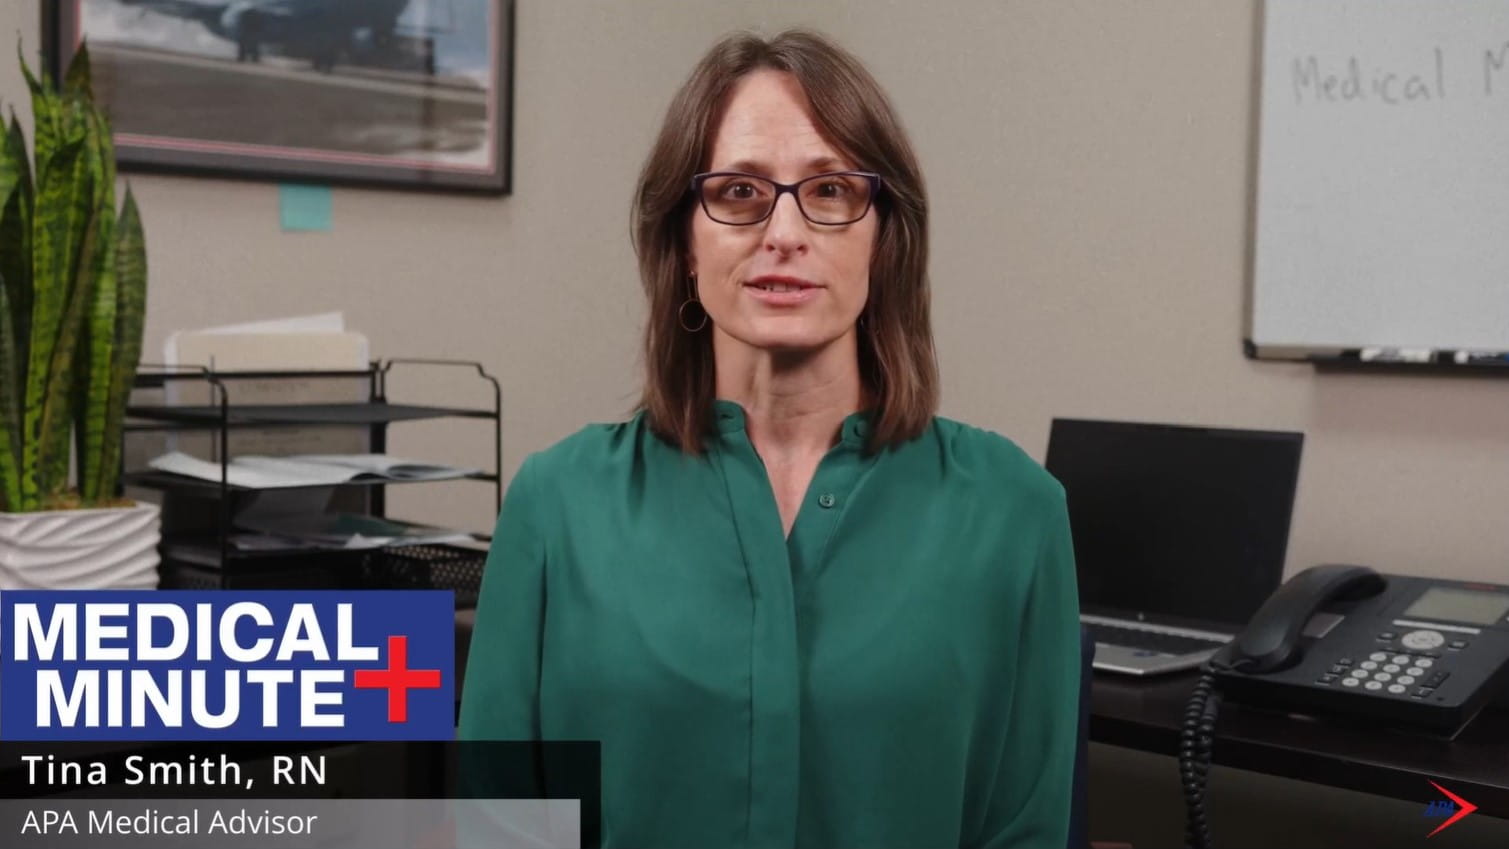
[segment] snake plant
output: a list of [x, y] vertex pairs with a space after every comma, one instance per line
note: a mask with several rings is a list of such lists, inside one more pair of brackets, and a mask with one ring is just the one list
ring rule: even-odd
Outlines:
[[[28, 157], [25, 139], [13, 108], [0, 147], [0, 372], [0, 511], [25, 512], [69, 506], [95, 506], [113, 503], [117, 496], [125, 409], [141, 351], [146, 288], [145, 242], [136, 206], [128, 187], [118, 214], [115, 201], [115, 159], [109, 120], [93, 97], [87, 48], [79, 47], [60, 86], [35, 76], [22, 58], [22, 69], [31, 94], [34, 157]], [[74, 455], [75, 482], [70, 486], [70, 453]]]

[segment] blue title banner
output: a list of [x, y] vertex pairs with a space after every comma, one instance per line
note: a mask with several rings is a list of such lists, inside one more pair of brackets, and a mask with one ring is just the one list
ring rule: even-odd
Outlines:
[[454, 737], [454, 600], [449, 591], [163, 591], [6, 591], [0, 594], [0, 738], [8, 741], [127, 740], [448, 740]]

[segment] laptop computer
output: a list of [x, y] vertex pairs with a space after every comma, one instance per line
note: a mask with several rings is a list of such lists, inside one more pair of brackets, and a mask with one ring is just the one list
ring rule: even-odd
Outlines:
[[1095, 668], [1138, 676], [1196, 667], [1237, 634], [1281, 582], [1303, 441], [1302, 433], [1127, 422], [1055, 418], [1052, 423], [1045, 467], [1065, 487], [1077, 566], [1082, 618], [1096, 640]]

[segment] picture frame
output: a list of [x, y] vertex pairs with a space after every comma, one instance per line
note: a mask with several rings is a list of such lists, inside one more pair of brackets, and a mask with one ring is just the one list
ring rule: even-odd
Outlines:
[[511, 191], [512, 103], [514, 0], [42, 0], [43, 46], [49, 71], [59, 80], [81, 43], [88, 44], [95, 95], [110, 117], [120, 170], [261, 180], [503, 195]]

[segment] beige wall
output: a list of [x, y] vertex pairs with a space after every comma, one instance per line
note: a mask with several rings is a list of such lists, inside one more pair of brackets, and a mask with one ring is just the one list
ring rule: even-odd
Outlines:
[[[371, 335], [375, 354], [474, 358], [483, 361], [505, 386], [505, 470], [584, 423], [618, 417], [635, 398], [641, 306], [626, 229], [632, 182], [669, 95], [705, 47], [728, 28], [812, 24], [828, 30], [863, 57], [890, 92], [919, 149], [933, 198], [935, 315], [945, 378], [944, 413], [1005, 432], [1041, 459], [1052, 415], [1075, 415], [1298, 429], [1308, 434], [1288, 568], [1335, 560], [1365, 562], [1392, 571], [1509, 580], [1509, 382], [1488, 379], [1319, 374], [1304, 365], [1251, 362], [1240, 354], [1253, 116], [1255, 3], [1193, 0], [975, 0], [949, 3], [520, 0], [518, 15], [513, 196], [491, 199], [337, 189], [330, 234], [280, 233], [275, 185], [134, 176], [150, 243], [149, 352], [174, 328], [334, 309]], [[393, 498], [408, 515], [486, 526], [492, 506], [479, 490], [446, 485]], [[392, 450], [464, 460], [486, 450], [486, 432], [468, 424], [403, 426]], [[16, 30], [36, 49], [35, 2], [0, 3], [0, 45]], [[15, 103], [22, 90], [12, 62], [0, 59], [0, 99]], [[443, 398], [465, 386], [414, 387], [417, 397]], [[1137, 773], [1100, 771], [1109, 787]]]

